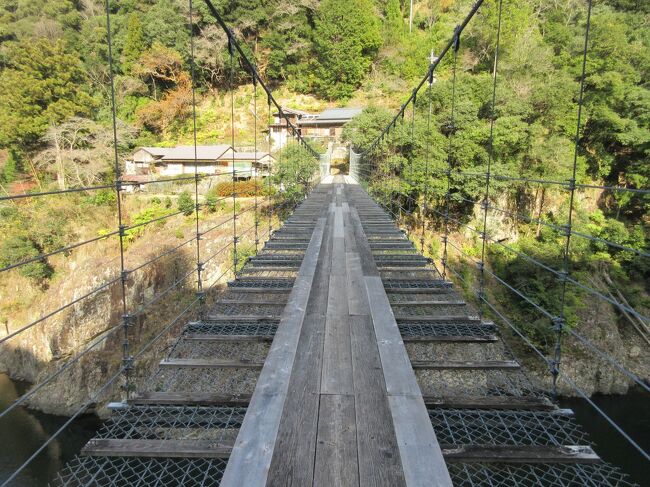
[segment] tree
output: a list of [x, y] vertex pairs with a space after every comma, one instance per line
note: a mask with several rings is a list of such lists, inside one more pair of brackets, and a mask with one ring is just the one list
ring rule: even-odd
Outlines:
[[382, 43], [380, 24], [374, 11], [373, 3], [369, 0], [324, 0], [321, 4], [316, 21], [316, 27], [314, 35], [314, 47], [316, 58], [316, 78], [314, 82], [317, 94], [332, 99], [344, 99], [350, 97], [352, 93], [361, 83]]
[[189, 216], [193, 214], [195, 210], [195, 205], [193, 199], [188, 191], [183, 191], [179, 196], [177, 203], [178, 210], [182, 212], [185, 216]]
[[6, 68], [0, 74], [0, 146], [29, 147], [36, 143], [50, 125], [58, 124], [72, 116], [85, 116], [91, 113], [95, 104], [90, 94], [83, 66], [77, 57], [68, 53], [64, 44], [59, 41], [54, 43], [41, 39], [34, 41], [19, 43], [10, 49]]
[[385, 28], [389, 38], [388, 40], [397, 40], [401, 35], [404, 27], [401, 9], [399, 0], [388, 0], [385, 11]]
[[281, 152], [277, 158], [277, 162], [273, 169], [273, 180], [276, 185], [280, 187], [280, 191], [277, 196], [281, 203], [286, 208], [298, 204], [307, 194], [311, 188], [314, 181], [314, 176], [319, 167], [319, 163], [310, 152], [298, 143], [289, 143]]
[[122, 64], [123, 72], [130, 72], [134, 64], [140, 57], [147, 47], [139, 15], [136, 13], [132, 13], [129, 17], [125, 42], [122, 53]]
[[[51, 126], [40, 141], [46, 147], [37, 154], [36, 160], [39, 168], [54, 172], [60, 189], [68, 189], [71, 180], [73, 186], [88, 186], [99, 182], [108, 179], [113, 170], [114, 159], [113, 136], [112, 128], [100, 124], [92, 120], [74, 117], [60, 124]], [[133, 140], [134, 130], [118, 123], [118, 142], [123, 147], [129, 147]]]
[[133, 68], [133, 74], [146, 81], [150, 80], [152, 85], [153, 97], [157, 101], [159, 89], [171, 88], [180, 84], [189, 84], [190, 80], [188, 75], [183, 69], [183, 61], [179, 53], [176, 51], [156, 42], [147, 51], [143, 52], [136, 63]]

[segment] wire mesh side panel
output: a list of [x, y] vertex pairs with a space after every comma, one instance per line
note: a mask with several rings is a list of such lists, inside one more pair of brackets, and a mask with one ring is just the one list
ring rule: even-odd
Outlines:
[[359, 179], [360, 172], [361, 154], [355, 153], [350, 147], [349, 158], [349, 175], [356, 181], [360, 180]]
[[606, 464], [521, 464], [487, 463], [449, 463], [448, 467], [454, 487], [510, 487], [514, 485], [524, 487], [631, 487], [635, 486], [626, 475], [616, 468]]
[[115, 487], [154, 486], [176, 487], [215, 486], [219, 485], [228, 461], [223, 459], [187, 458], [153, 458], [131, 457], [97, 457], [87, 456], [74, 458], [57, 476], [50, 484], [52, 487], [103, 486], [110, 485]]

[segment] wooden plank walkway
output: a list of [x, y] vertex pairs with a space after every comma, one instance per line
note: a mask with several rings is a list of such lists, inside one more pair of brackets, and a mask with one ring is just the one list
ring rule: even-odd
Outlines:
[[318, 225], [308, 245], [304, 259], [252, 398], [222, 481], [221, 486], [395, 486], [448, 486], [452, 484], [386, 294], [355, 207], [359, 200], [348, 200], [345, 184], [333, 184]]

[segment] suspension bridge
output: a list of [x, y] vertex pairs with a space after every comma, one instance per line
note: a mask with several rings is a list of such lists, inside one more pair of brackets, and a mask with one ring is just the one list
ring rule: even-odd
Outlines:
[[[634, 439], [602, 411], [561, 367], [563, 336], [580, 340], [589, 351], [647, 391], [646, 383], [576, 330], [565, 326], [564, 303], [559, 314], [551, 313], [485, 265], [486, 246], [503, 244], [492, 239], [486, 227], [488, 211], [500, 211], [491, 201], [491, 180], [518, 180], [492, 172], [491, 158], [485, 173], [462, 174], [450, 165], [441, 171], [427, 165], [427, 176], [448, 182], [441, 207], [429, 207], [427, 201], [392, 202], [373, 197], [372, 182], [391, 130], [403, 122], [410, 105], [415, 119], [419, 92], [431, 89], [435, 69], [446, 56], [453, 56], [454, 74], [462, 32], [485, 2], [477, 1], [396, 115], [364, 153], [352, 152], [349, 175], [332, 175], [324, 158], [296, 208], [273, 204], [269, 191], [243, 203], [235, 191], [236, 168], [233, 162], [232, 214], [213, 223], [202, 220], [199, 184], [207, 175], [179, 178], [195, 184], [196, 233], [190, 240], [136, 265], [125, 259], [124, 239], [129, 230], [161, 220], [132, 224], [122, 219], [120, 165], [115, 156], [118, 229], [101, 239], [119, 239], [120, 269], [114, 279], [0, 338], [3, 344], [96, 294], [110, 292], [120, 296], [121, 317], [108, 331], [35, 385], [0, 415], [22, 406], [103, 344], [117, 343], [123, 359], [71, 417], [2, 484], [9, 485], [77, 417], [93, 405], [109, 401], [110, 416], [96, 434], [58, 474], [51, 485], [224, 486], [626, 486], [637, 485], [619, 469], [604, 460], [570, 410], [560, 408], [556, 402], [558, 381], [564, 381], [586, 400], [648, 460], [648, 455]], [[486, 197], [475, 203], [483, 214], [483, 228], [470, 228], [482, 239], [481, 257], [460, 255], [476, 264], [480, 289], [475, 289], [476, 304], [468, 303], [457, 284], [472, 288], [454, 267], [450, 252], [464, 253], [449, 236], [454, 219], [449, 207], [453, 178], [480, 178]], [[484, 288], [495, 281], [539, 309], [558, 338], [552, 356], [547, 356], [489, 298]], [[129, 291], [134, 273], [177, 252], [190, 249], [196, 259], [191, 268], [153, 296], [137, 301]], [[273, 105], [283, 117], [282, 108], [210, 0], [205, 3], [228, 37], [231, 81], [239, 68], [266, 97], [269, 117]], [[533, 381], [500, 333], [504, 326], [542, 358], [551, 378], [548, 390]], [[134, 328], [150, 311], [182, 287], [194, 294], [178, 297], [170, 320], [158, 324], [152, 337], [136, 340]], [[613, 295], [605, 295], [572, 277], [566, 253], [563, 270], [550, 269], [565, 286], [583, 286], [646, 326], [649, 319]], [[433, 217], [444, 223], [443, 256], [440, 262], [423, 255], [425, 234]], [[492, 143], [502, 0], [498, 0], [499, 15], [492, 95], [491, 139]], [[232, 226], [232, 238], [224, 245], [210, 245], [213, 231]], [[257, 253], [241, 262], [236, 248], [244, 242], [253, 243]], [[287, 127], [314, 158], [320, 158], [287, 118]], [[543, 184], [559, 184], [572, 195], [583, 187], [575, 180], [575, 159], [573, 180]], [[397, 226], [421, 206], [418, 224], [402, 230]], [[566, 238], [567, 251], [573, 236], [570, 211], [567, 225], [559, 229]], [[57, 191], [8, 196], [1, 200], [54, 195]], [[48, 257], [51, 253], [7, 266], [2, 272]], [[99, 240], [91, 239], [55, 252], [64, 253]], [[233, 262], [211, 268], [219, 258], [231, 254]], [[253, 224], [245, 228], [242, 223], [245, 213], [254, 213]], [[640, 189], [602, 187], [606, 190], [649, 193]], [[589, 19], [587, 15], [584, 59], [588, 53]], [[92, 192], [96, 188], [77, 188], [65, 192]], [[110, 33], [110, 12], [107, 5], [107, 29]]]

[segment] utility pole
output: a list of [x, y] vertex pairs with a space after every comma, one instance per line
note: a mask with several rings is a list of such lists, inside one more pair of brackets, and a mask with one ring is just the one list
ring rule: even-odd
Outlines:
[[413, 32], [412, 31], [413, 10], [413, 0], [410, 0], [409, 22], [409, 33]]

